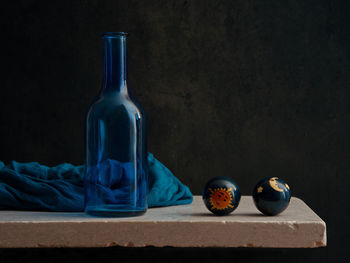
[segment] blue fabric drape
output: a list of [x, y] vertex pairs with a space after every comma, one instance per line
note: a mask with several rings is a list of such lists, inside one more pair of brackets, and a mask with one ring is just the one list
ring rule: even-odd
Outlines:
[[[0, 161], [0, 209], [5, 210], [35, 210], [58, 211], [83, 211], [84, 207], [84, 167], [65, 163], [52, 167], [45, 166], [35, 162], [25, 163], [21, 163], [14, 161], [7, 165]], [[149, 207], [154, 207], [175, 205], [190, 204], [194, 198], [189, 188], [183, 184], [161, 163], [150, 153], [148, 153], [149, 178], [148, 189], [148, 203]]]

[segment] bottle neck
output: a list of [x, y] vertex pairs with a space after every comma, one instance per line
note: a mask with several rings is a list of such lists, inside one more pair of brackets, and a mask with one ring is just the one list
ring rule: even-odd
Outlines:
[[126, 35], [120, 34], [105, 34], [103, 37], [103, 75], [103, 93], [127, 93], [127, 82], [126, 84], [127, 77], [126, 54]]

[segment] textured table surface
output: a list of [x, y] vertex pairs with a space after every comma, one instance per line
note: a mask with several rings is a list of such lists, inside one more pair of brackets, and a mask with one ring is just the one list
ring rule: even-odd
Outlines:
[[165, 246], [184, 247], [290, 247], [296, 248], [305, 247], [321, 247], [326, 245], [326, 224], [301, 200], [293, 197], [289, 206], [282, 214], [272, 217], [264, 216], [256, 209], [250, 196], [243, 196], [240, 205], [234, 212], [227, 216], [221, 217], [214, 216], [207, 210], [199, 196], [195, 196], [193, 203], [189, 205], [149, 209], [145, 215], [131, 218], [95, 218], [82, 213], [56, 212], [8, 211], [0, 211], [0, 247], [4, 248], [13, 247], [93, 247], [126, 246], [136, 247], [151, 246], [161, 247]]

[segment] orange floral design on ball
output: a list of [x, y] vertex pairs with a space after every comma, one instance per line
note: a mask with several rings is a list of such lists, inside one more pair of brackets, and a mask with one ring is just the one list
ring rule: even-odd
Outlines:
[[211, 191], [210, 198], [211, 209], [223, 210], [229, 208], [231, 208], [235, 207], [231, 204], [232, 200], [232, 192], [231, 194], [232, 188], [230, 188], [226, 190], [226, 188], [217, 188], [213, 189], [209, 188], [210, 193]]

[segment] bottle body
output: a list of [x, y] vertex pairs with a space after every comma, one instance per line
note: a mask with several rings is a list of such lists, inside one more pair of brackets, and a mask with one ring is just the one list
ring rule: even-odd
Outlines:
[[[86, 122], [86, 152], [84, 189], [85, 187], [85, 212], [91, 215], [100, 216], [112, 216], [117, 217], [142, 215], [147, 209], [147, 201], [146, 197], [147, 191], [146, 126], [144, 113], [141, 107], [130, 96], [127, 89], [126, 79], [122, 78], [122, 80], [115, 85], [111, 86], [107, 76], [102, 91], [96, 101], [93, 103], [88, 112]], [[122, 46], [124, 51], [118, 53], [120, 41], [114, 39], [107, 45], [112, 49], [117, 49], [115, 52], [122, 55], [125, 60], [125, 42]], [[109, 57], [104, 59], [111, 59], [107, 64], [105, 70], [110, 70], [107, 65], [112, 62], [114, 70], [119, 70], [115, 66], [121, 60], [120, 56], [114, 56], [114, 59]], [[112, 73], [118, 75], [118, 71]], [[120, 69], [119, 75], [123, 74]], [[108, 56], [108, 52], [104, 56]]]

